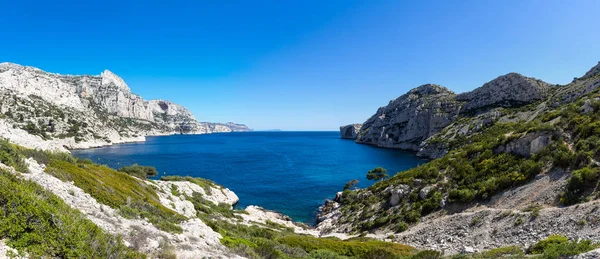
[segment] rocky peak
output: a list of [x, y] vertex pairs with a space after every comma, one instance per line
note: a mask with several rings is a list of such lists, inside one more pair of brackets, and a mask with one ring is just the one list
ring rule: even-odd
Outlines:
[[598, 62], [598, 64], [589, 70], [581, 79], [587, 79], [595, 76], [600, 74], [600, 62]]
[[21, 71], [25, 70], [32, 71], [40, 71], [42, 70], [33, 67], [20, 65], [15, 63], [7, 62], [4, 62], [0, 63], [0, 72], [4, 72], [8, 70]]
[[549, 84], [540, 80], [522, 75], [517, 73], [510, 73], [499, 77], [470, 92], [460, 94], [455, 97], [460, 101], [466, 101], [466, 104], [462, 107], [461, 112], [468, 112], [479, 109], [490, 107], [510, 107], [524, 105], [537, 100], [541, 100], [546, 97], [550, 86]]
[[408, 93], [408, 94], [427, 95], [444, 94], [442, 93], [453, 94], [455, 93], [445, 87], [439, 85], [433, 84], [425, 84], [418, 87], [411, 89]]
[[129, 88], [122, 78], [118, 76], [112, 72], [108, 70], [105, 70], [105, 71], [101, 73], [102, 83], [103, 86], [113, 84], [124, 91], [130, 92]]
[[23, 67], [23, 66], [13, 63], [7, 62], [4, 62], [0, 63], [0, 71], [4, 71], [10, 69], [22, 69]]

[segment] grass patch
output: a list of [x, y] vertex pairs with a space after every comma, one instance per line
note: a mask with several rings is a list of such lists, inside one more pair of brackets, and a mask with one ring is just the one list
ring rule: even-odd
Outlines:
[[36, 258], [143, 258], [146, 257], [124, 246], [120, 237], [111, 235], [103, 231], [77, 211], [66, 204], [59, 198], [36, 184], [29, 181], [22, 180], [0, 169], [0, 238], [8, 240], [7, 244], [22, 253], [27, 253], [29, 257]]
[[146, 179], [150, 177], [158, 175], [157, 169], [151, 166], [143, 166], [136, 164], [132, 164], [134, 165], [126, 166], [122, 167], [118, 169], [119, 172], [123, 172], [141, 179]]
[[567, 237], [559, 235], [552, 235], [545, 239], [538, 242], [531, 247], [528, 252], [532, 254], [540, 254], [547, 258], [564, 258], [575, 255], [587, 252], [595, 249], [600, 247], [598, 243], [594, 243], [590, 240], [576, 241], [570, 241]]
[[319, 250], [328, 250], [340, 255], [358, 258], [393, 258], [406, 257], [412, 255], [415, 251], [415, 249], [409, 246], [388, 242], [373, 240], [350, 240], [346, 241], [324, 238], [319, 238], [308, 236], [303, 236], [298, 235], [294, 236], [287, 236], [279, 238], [278, 241], [288, 246], [301, 248], [305, 251], [309, 252]]
[[27, 165], [25, 164], [24, 157], [19, 151], [19, 148], [15, 145], [8, 142], [8, 140], [2, 139], [0, 141], [0, 162], [15, 169], [20, 172], [28, 172]]
[[181, 233], [182, 229], [177, 224], [186, 218], [167, 208], [160, 203], [158, 196], [152, 188], [142, 181], [125, 173], [116, 171], [106, 166], [100, 165], [85, 161], [70, 162], [54, 158], [50, 158], [46, 170], [46, 172], [64, 181], [73, 181], [76, 186], [82, 189], [93, 197], [99, 202], [120, 210], [121, 214], [128, 218], [146, 218], [154, 225], [160, 229], [171, 232], [177, 233]]

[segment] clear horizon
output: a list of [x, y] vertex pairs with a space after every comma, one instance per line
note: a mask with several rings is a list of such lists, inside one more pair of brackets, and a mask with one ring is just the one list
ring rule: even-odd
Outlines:
[[516, 1], [466, 1], [458, 2], [436, 1], [403, 2], [395, 1], [254, 1], [250, 3], [214, 3], [171, 1], [167, 4], [153, 1], [141, 5], [134, 1], [78, 2], [12, 1], [4, 4], [0, 19], [6, 25], [0, 37], [0, 62], [11, 62], [62, 74], [100, 74], [105, 68], [122, 77], [135, 93], [147, 99], [166, 99], [185, 106], [201, 121], [243, 123], [256, 130], [280, 129], [287, 131], [336, 131], [340, 125], [365, 122], [380, 107], [411, 89], [426, 83], [440, 84], [457, 93], [473, 90], [500, 75], [515, 72], [554, 84], [564, 84], [583, 74], [600, 61], [599, 35], [594, 32], [600, 1]]

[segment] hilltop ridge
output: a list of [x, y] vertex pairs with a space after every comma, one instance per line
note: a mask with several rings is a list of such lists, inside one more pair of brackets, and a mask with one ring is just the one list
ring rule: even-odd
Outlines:
[[166, 100], [145, 100], [140, 96], [133, 93], [122, 78], [107, 69], [98, 76], [82, 75], [63, 75], [46, 72], [37, 68], [4, 62], [0, 64], [0, 111], [5, 122], [13, 127], [23, 129], [48, 141], [57, 142], [68, 148], [85, 148], [132, 141], [143, 141], [145, 136], [177, 134], [202, 134], [218, 132], [249, 131], [250, 129], [244, 125], [203, 122], [199, 122], [187, 108]]

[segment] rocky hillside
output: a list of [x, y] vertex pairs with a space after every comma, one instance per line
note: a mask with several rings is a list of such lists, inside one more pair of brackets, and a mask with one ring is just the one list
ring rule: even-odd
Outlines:
[[[423, 165], [397, 174], [366, 189], [339, 192], [334, 201], [328, 201], [323, 207], [318, 228], [325, 233], [329, 231], [365, 235], [408, 244], [420, 248], [426, 247], [452, 254], [467, 251], [479, 251], [508, 246], [515, 246], [532, 249], [539, 240], [558, 234], [573, 240], [586, 239], [600, 241], [598, 204], [600, 196], [600, 97], [600, 63], [583, 76], [566, 85], [551, 85], [513, 73], [498, 78], [469, 93], [455, 95], [445, 89], [417, 95], [424, 87], [415, 88], [382, 108], [364, 124], [358, 135], [357, 142], [418, 151], [422, 155], [436, 158]], [[430, 127], [431, 110], [445, 117], [444, 126]], [[413, 130], [417, 124], [421, 130]]]
[[390, 148], [397, 148], [413, 150], [417, 150], [422, 142], [430, 136], [442, 129], [452, 122], [458, 115], [460, 108], [460, 103], [455, 100], [456, 95], [451, 91], [444, 87], [438, 85], [427, 84], [418, 87], [390, 102], [387, 106], [379, 108], [373, 116], [363, 123], [356, 138], [356, 142]]
[[[496, 119], [501, 115], [501, 108], [521, 107], [546, 98], [552, 90], [550, 85], [538, 79], [526, 77], [516, 73], [511, 73], [499, 77], [470, 92], [457, 95], [445, 87], [429, 84], [418, 87], [392, 101], [386, 106], [379, 108], [373, 116], [363, 123], [355, 138], [357, 143], [376, 145], [380, 147], [405, 149], [419, 152], [420, 156], [435, 158], [440, 157], [447, 152], [447, 147], [438, 145], [434, 143], [437, 137], [450, 138], [444, 135], [450, 132], [454, 135], [468, 135], [474, 129], [476, 130]], [[474, 120], [467, 125], [461, 122], [466, 118]]]
[[199, 134], [219, 132], [248, 131], [247, 126], [232, 123], [222, 124], [216, 123], [198, 122], [186, 107], [164, 100], [146, 101], [141, 97], [132, 93], [127, 85], [120, 77], [107, 70], [99, 76], [74, 76], [49, 73], [36, 68], [9, 63], [0, 63], [0, 109], [3, 125], [23, 129], [29, 133], [70, 148], [83, 148], [132, 141], [144, 140], [144, 136], [153, 135], [184, 134]]

